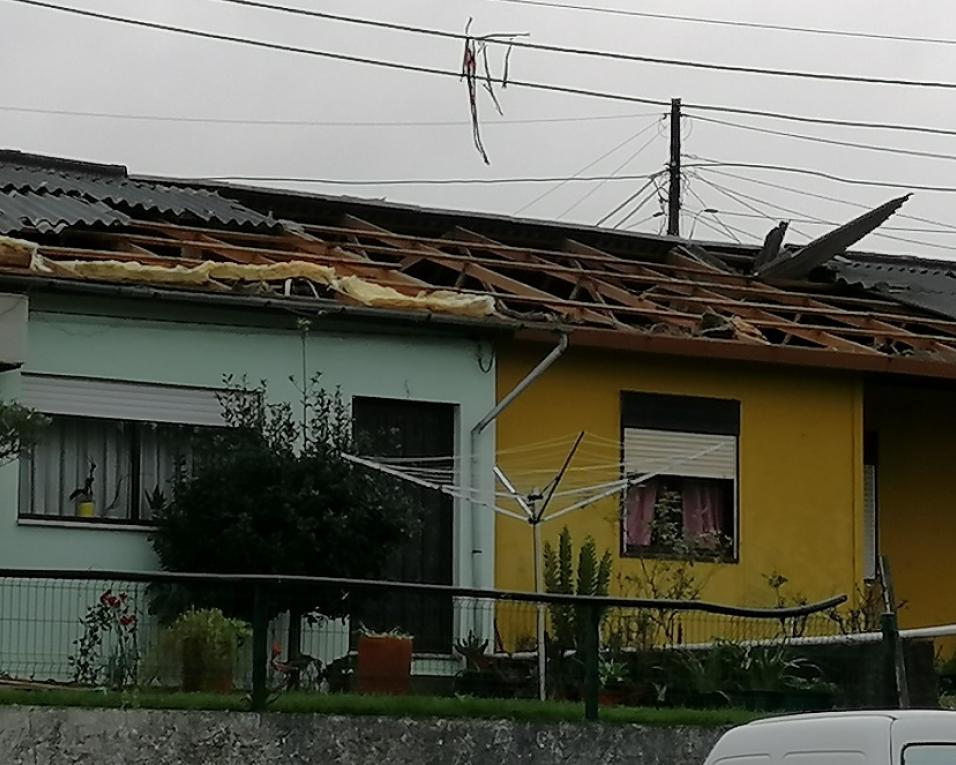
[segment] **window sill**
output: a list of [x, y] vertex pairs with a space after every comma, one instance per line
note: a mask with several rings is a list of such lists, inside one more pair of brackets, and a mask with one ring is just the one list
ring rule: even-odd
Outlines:
[[739, 563], [739, 557], [731, 556], [706, 556], [702, 555], [689, 557], [677, 557], [672, 551], [652, 548], [631, 548], [622, 551], [621, 557], [625, 559], [650, 559], [666, 561], [676, 563], [684, 562], [698, 564], [730, 565]]
[[78, 520], [67, 518], [42, 518], [18, 517], [17, 526], [31, 526], [57, 528], [105, 530], [147, 533], [156, 529], [153, 525], [143, 524], [90, 520]]

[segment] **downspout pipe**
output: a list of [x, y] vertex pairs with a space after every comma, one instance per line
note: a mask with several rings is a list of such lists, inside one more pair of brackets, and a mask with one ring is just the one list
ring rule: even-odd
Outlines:
[[482, 514], [486, 509], [479, 500], [481, 465], [479, 447], [482, 434], [489, 425], [506, 409], [537, 379], [546, 371], [562, 356], [569, 346], [568, 333], [562, 333], [558, 345], [543, 359], [499, 402], [470, 430], [470, 499], [472, 554], [472, 587], [491, 586], [482, 582], [483, 544], [481, 529]]

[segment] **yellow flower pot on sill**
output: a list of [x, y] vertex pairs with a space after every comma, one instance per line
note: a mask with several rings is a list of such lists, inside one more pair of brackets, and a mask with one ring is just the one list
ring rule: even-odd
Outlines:
[[91, 518], [95, 517], [95, 503], [92, 501], [77, 501], [75, 507], [76, 517], [83, 518]]

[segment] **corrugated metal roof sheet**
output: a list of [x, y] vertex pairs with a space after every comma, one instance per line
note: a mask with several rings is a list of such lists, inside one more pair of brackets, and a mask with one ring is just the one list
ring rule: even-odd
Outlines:
[[956, 264], [932, 263], [924, 259], [908, 258], [900, 256], [890, 258], [868, 256], [864, 257], [843, 257], [835, 259], [828, 265], [835, 273], [839, 281], [849, 285], [856, 285], [881, 294], [904, 304], [956, 319]]
[[[272, 229], [279, 227], [277, 221], [209, 190], [177, 187], [141, 180], [130, 179], [124, 166], [100, 165], [0, 150], [0, 209], [17, 194], [28, 195], [33, 192], [32, 201], [41, 204], [36, 221], [30, 217], [20, 218], [27, 226], [39, 228], [37, 221], [43, 221], [49, 226], [51, 215], [55, 225], [77, 223], [112, 225], [121, 221], [116, 217], [144, 213], [227, 226]], [[72, 200], [90, 205], [83, 216], [67, 202], [63, 202], [63, 216], [57, 219], [57, 206], [63, 200]], [[21, 213], [33, 212], [32, 206], [20, 199]], [[10, 202], [9, 207], [17, 206], [18, 202]]]
[[0, 195], [0, 233], [7, 234], [33, 228], [43, 233], [56, 233], [68, 226], [78, 225], [95, 226], [127, 225], [130, 220], [129, 216], [111, 208], [107, 204], [77, 196], [61, 194], [8, 191]]

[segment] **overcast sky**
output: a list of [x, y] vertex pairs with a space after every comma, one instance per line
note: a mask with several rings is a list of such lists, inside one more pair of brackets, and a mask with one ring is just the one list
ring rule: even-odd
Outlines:
[[[0, 116], [0, 146], [129, 166], [131, 172], [182, 176], [268, 175], [346, 179], [569, 176], [628, 138], [633, 139], [586, 172], [599, 175], [652, 173], [662, 168], [668, 154], [665, 127], [651, 106], [509, 88], [500, 95], [505, 118], [498, 118], [487, 96], [480, 99], [483, 134], [492, 165], [486, 166], [472, 145], [465, 85], [452, 78], [394, 71], [102, 22], [0, 0], [0, 106], [199, 118], [367, 122], [449, 121], [454, 125], [408, 127], [261, 126], [119, 120], [6, 112]], [[790, 32], [735, 28], [500, 3], [500, 0], [275, 0], [275, 2], [454, 31], [474, 16], [473, 33], [528, 32], [535, 42], [731, 64], [925, 80], [956, 80], [956, 46], [829, 37]], [[686, 101], [865, 121], [956, 127], [956, 100], [953, 91], [855, 83], [834, 83], [683, 69], [515, 49], [511, 59], [511, 77], [656, 99], [682, 97]], [[461, 43], [228, 5], [215, 0], [59, 0], [61, 4], [327, 51], [340, 52], [445, 69], [459, 68]], [[583, 4], [811, 27], [956, 39], [956, 8], [944, 0], [806, 0], [800, 3], [592, 0]], [[692, 120], [684, 126], [686, 152], [727, 161], [799, 166], [869, 180], [956, 186], [953, 162], [795, 141]], [[686, 234], [695, 214], [706, 206], [721, 214], [697, 214], [694, 233], [703, 238], [727, 238], [709, 228], [717, 218], [762, 239], [771, 222], [744, 216], [756, 213], [705, 183], [705, 179], [761, 201], [743, 201], [765, 211], [775, 204], [798, 210], [778, 216], [848, 221], [859, 209], [700, 171], [684, 201]], [[513, 214], [549, 187], [540, 185], [415, 187], [308, 186], [326, 192]], [[520, 214], [592, 224], [633, 193], [641, 184], [633, 181], [568, 183]], [[736, 122], [858, 142], [956, 155], [956, 137], [804, 125], [731, 115], [713, 115]], [[851, 186], [824, 179], [739, 168], [726, 172], [872, 206], [902, 193], [891, 189]], [[948, 257], [948, 245], [956, 252], [956, 232], [884, 231], [889, 234], [938, 245], [917, 245], [870, 236], [863, 249]], [[901, 212], [956, 227], [955, 194], [917, 192]], [[499, 121], [623, 115], [618, 119], [523, 125]], [[938, 225], [895, 217], [887, 225], [938, 230]], [[794, 222], [791, 229], [813, 234], [826, 229]], [[633, 224], [659, 209], [653, 201], [640, 211]], [[661, 217], [640, 224], [636, 230], [657, 231]], [[591, 190], [594, 193], [572, 210], [564, 212]]]

